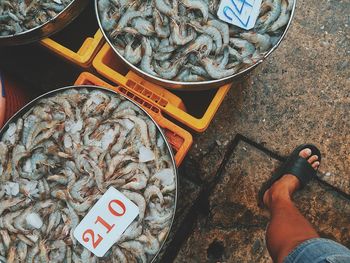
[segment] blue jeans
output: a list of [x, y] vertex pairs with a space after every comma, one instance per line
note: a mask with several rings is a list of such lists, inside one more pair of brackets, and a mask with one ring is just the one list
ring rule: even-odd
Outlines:
[[350, 263], [350, 250], [344, 246], [331, 240], [327, 239], [319, 238], [314, 238], [316, 239], [311, 239], [304, 242], [297, 247], [288, 255], [284, 261], [284, 263]]

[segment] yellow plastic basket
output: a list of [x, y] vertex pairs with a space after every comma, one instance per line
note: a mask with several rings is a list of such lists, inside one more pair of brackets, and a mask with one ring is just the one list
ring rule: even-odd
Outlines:
[[100, 74], [118, 85], [122, 85], [129, 91], [136, 94], [143, 99], [148, 101], [161, 109], [164, 114], [169, 116], [197, 132], [204, 132], [208, 127], [215, 115], [231, 86], [232, 85], [226, 85], [216, 90], [215, 94], [207, 106], [203, 115], [199, 117], [192, 115], [186, 111], [185, 105], [180, 97], [171, 91], [147, 81], [127, 69], [122, 67], [123, 64], [119, 61], [113, 50], [108, 43], [105, 43], [101, 50], [97, 54], [93, 62], [93, 66], [97, 71]]

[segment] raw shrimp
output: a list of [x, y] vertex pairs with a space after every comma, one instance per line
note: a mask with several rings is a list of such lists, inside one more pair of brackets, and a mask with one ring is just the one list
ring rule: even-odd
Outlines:
[[161, 205], [164, 201], [163, 195], [161, 191], [158, 187], [154, 185], [149, 185], [145, 190], [144, 194], [146, 202], [149, 202], [150, 200], [153, 196], [157, 196], [159, 198]]
[[143, 263], [147, 262], [147, 260], [143, 246], [140, 242], [136, 241], [126, 241], [128, 242], [121, 243], [120, 246], [125, 249], [129, 251], [139, 260]]
[[45, 23], [54, 18], [69, 5], [72, 0], [58, 1], [53, 2], [49, 0], [35, 1], [29, 1], [14, 0], [10, 1], [2, 1], [0, 11], [0, 35], [5, 36], [12, 34], [18, 34], [29, 30], [37, 27]]
[[56, 240], [49, 246], [50, 250], [54, 250], [50, 253], [50, 261], [48, 262], [62, 262], [65, 258], [67, 247], [67, 246], [63, 240]]
[[135, 192], [132, 192], [127, 190], [123, 190], [122, 192], [123, 194], [137, 205], [139, 209], [139, 215], [138, 220], [140, 223], [143, 219], [145, 214], [146, 208], [146, 202], [143, 196]]
[[223, 45], [222, 41], [222, 35], [219, 30], [216, 27], [212, 26], [203, 25], [205, 26], [200, 25], [198, 22], [191, 22], [190, 25], [194, 27], [198, 32], [207, 34], [207, 35], [211, 36], [215, 43], [216, 51], [215, 49], [215, 54], [219, 54], [222, 50]]
[[19, 197], [15, 198], [14, 198], [0, 201], [0, 215], [5, 211], [13, 206], [14, 206], [23, 201], [25, 200], [22, 198], [17, 198]]
[[134, 221], [125, 231], [123, 235], [119, 241], [120, 242], [128, 241], [129, 240], [133, 240], [137, 238], [141, 235], [143, 231], [143, 227], [142, 226], [138, 221]]
[[158, 239], [151, 235], [150, 231], [146, 231], [146, 233], [138, 238], [137, 240], [143, 243], [145, 247], [145, 252], [149, 254], [156, 254], [160, 247]]
[[[114, 255], [121, 262], [131, 262], [135, 260], [150, 262], [157, 253], [163, 241], [157, 238], [165, 226], [167, 230], [175, 211], [175, 197], [176, 189], [174, 169], [170, 153], [157, 127], [142, 110], [129, 101], [113, 93], [93, 89], [89, 91], [83, 88], [60, 93], [43, 99], [18, 121], [7, 126], [0, 140], [2, 179], [0, 210], [0, 253], [5, 259], [32, 262], [111, 262]], [[105, 256], [99, 259], [82, 247], [73, 236], [75, 228], [106, 190], [113, 186], [139, 207], [139, 217], [128, 227], [120, 239]], [[165, 51], [169, 42], [162, 42], [162, 47]], [[53, 130], [55, 135], [48, 136]], [[142, 254], [138, 253], [142, 246]], [[161, 213], [162, 208], [167, 212]], [[149, 227], [154, 222], [154, 227]]]
[[163, 18], [159, 12], [159, 11], [155, 9], [153, 15], [153, 16], [155, 20], [155, 30], [157, 34], [157, 36], [163, 39], [165, 39], [169, 37], [170, 36], [170, 32], [169, 19], [166, 17]]
[[129, 161], [134, 159], [132, 158], [134, 157], [130, 156], [121, 155], [118, 154], [114, 156], [110, 162], [107, 172], [105, 175], [105, 178], [108, 179], [112, 176], [119, 164], [124, 161]]
[[39, 250], [40, 250], [39, 254], [40, 262], [49, 262], [49, 258], [47, 246], [46, 247], [45, 241], [41, 240], [43, 241], [40, 241], [39, 246]]
[[178, 8], [178, 0], [173, 0], [173, 5], [171, 8], [169, 5], [168, 6], [164, 0], [155, 0], [155, 6], [159, 12], [160, 12], [170, 17], [175, 17], [177, 16]]
[[253, 55], [256, 49], [254, 45], [249, 42], [249, 41], [237, 38], [230, 38], [230, 43], [231, 43], [237, 48], [241, 50], [241, 56], [243, 60]]
[[22, 211], [18, 211], [10, 213], [9, 213], [4, 216], [0, 218], [0, 228], [4, 228], [13, 233], [18, 233], [18, 230], [13, 226], [14, 220], [14, 219], [20, 215]]
[[225, 23], [218, 20], [210, 20], [209, 22], [208, 20], [208, 25], [211, 26], [215, 27], [221, 33], [223, 41], [223, 43], [225, 46], [229, 44], [229, 38], [230, 34], [229, 32], [229, 28], [228, 24]]
[[[287, 24], [290, 20], [292, 11], [294, 7], [294, 0], [262, 0], [258, 19], [255, 26], [250, 30], [244, 30], [238, 27], [219, 20], [217, 16], [220, 1], [196, 0], [157, 0], [122, 2], [111, 0], [98, 0], [99, 6], [99, 15], [103, 28], [117, 52], [128, 61], [146, 73], [160, 78], [185, 82], [197, 82], [214, 79], [213, 75], [206, 71], [201, 58], [205, 57], [220, 64], [219, 69], [232, 71], [237, 70], [235, 74], [242, 70], [255, 64], [263, 58], [280, 39], [284, 32]], [[181, 61], [188, 62], [206, 73], [194, 72], [183, 67]], [[222, 75], [227, 76], [222, 72], [218, 72], [218, 76]], [[108, 21], [104, 27], [104, 20]]]
[[[243, 39], [247, 40], [251, 43], [255, 44], [258, 49], [259, 47], [259, 51], [261, 52], [265, 52], [268, 51], [271, 46], [272, 45], [270, 36], [266, 34], [262, 34], [251, 32], [249, 33], [242, 33], [241, 36]], [[285, 0], [281, 0], [283, 1]]]
[[147, 177], [143, 174], [137, 174], [132, 177], [130, 182], [122, 186], [123, 189], [134, 190], [141, 190], [145, 188], [147, 184]]
[[202, 61], [202, 63], [204, 67], [210, 76], [215, 79], [219, 79], [227, 77], [232, 75], [236, 73], [237, 71], [237, 69], [236, 68], [228, 69], [223, 69], [215, 63], [216, 62], [208, 58], [203, 58]]
[[49, 234], [53, 228], [57, 227], [61, 220], [61, 213], [58, 211], [56, 211], [50, 215], [49, 218], [48, 225], [46, 230], [46, 234]]
[[8, 147], [4, 142], [0, 142], [0, 162], [2, 166], [5, 166], [8, 152]]
[[279, 16], [281, 12], [281, 0], [272, 0], [272, 2], [270, 5], [271, 10], [268, 12], [263, 16], [257, 20], [257, 28], [259, 28], [259, 32], [264, 33], [271, 24], [272, 23], [276, 21]]
[[181, 31], [180, 27], [177, 22], [173, 19], [171, 19], [170, 25], [172, 29], [171, 38], [171, 39], [175, 45], [179, 45], [182, 46], [195, 39], [196, 34], [195, 33], [193, 30], [190, 30], [190, 33], [186, 35], [185, 34], [187, 33], [181, 32]]
[[192, 52], [197, 51], [201, 53], [201, 55], [206, 56], [208, 56], [211, 52], [213, 49], [213, 39], [209, 36], [204, 34], [202, 35], [201, 35], [195, 40], [190, 43], [184, 51], [184, 54], [188, 54]]
[[7, 230], [0, 230], [0, 234], [2, 238], [3, 244], [6, 250], [8, 250], [10, 247], [11, 242], [11, 238]]
[[117, 26], [115, 30], [118, 31], [119, 31], [128, 25], [128, 23], [134, 19], [134, 18], [146, 16], [151, 14], [152, 10], [149, 8], [145, 10], [141, 11], [136, 11], [132, 8], [130, 8], [121, 18], [119, 21]]
[[140, 17], [139, 17], [132, 19], [132, 27], [138, 31], [141, 34], [145, 36], [152, 36], [154, 33], [155, 35], [155, 29], [152, 23], [145, 19]]
[[152, 60], [152, 56], [153, 52], [151, 45], [149, 41], [146, 37], [143, 37], [142, 40], [142, 47], [144, 51], [143, 58], [142, 58], [140, 66], [141, 66], [142, 70], [149, 74], [154, 75], [156, 76], [157, 74], [155, 73], [153, 68], [151, 64]]
[[67, 205], [71, 206], [77, 213], [82, 213], [88, 210], [92, 205], [94, 201], [94, 199], [98, 199], [98, 196], [94, 196], [96, 197], [90, 197], [83, 202], [81, 203], [74, 202], [73, 200], [68, 199], [67, 201]]
[[22, 241], [20, 241], [17, 246], [17, 248], [18, 258], [20, 262], [24, 262], [26, 258], [28, 250], [28, 245]]
[[113, 254], [112, 261], [114, 263], [127, 263], [128, 261], [124, 254], [121, 250], [121, 249], [117, 247], [113, 247], [112, 256]]
[[288, 0], [288, 5], [287, 9], [288, 11], [292, 11], [294, 4], [295, 0]]
[[288, 4], [287, 1], [288, 0], [281, 0], [281, 12], [279, 17], [278, 18], [268, 29], [269, 32], [274, 32], [278, 30], [282, 27], [286, 25], [288, 23], [290, 16], [291, 7], [289, 7], [289, 3], [293, 5], [293, 1], [291, 0], [288, 1]]
[[208, 19], [209, 14], [209, 10], [208, 5], [206, 5], [203, 1], [199, 0], [181, 0], [182, 3], [187, 7], [191, 9], [196, 9], [200, 10], [203, 16], [203, 20], [205, 23]]
[[160, 76], [167, 79], [171, 79], [177, 76], [180, 69], [185, 63], [186, 62], [186, 58], [183, 57], [175, 61], [172, 65], [167, 68], [163, 68], [156, 63], [155, 61], [153, 65], [155, 70], [158, 74]]
[[131, 63], [135, 65], [139, 63], [141, 61], [142, 57], [141, 45], [140, 45], [135, 48], [132, 47], [134, 42], [131, 42], [126, 46], [124, 55], [127, 60]]

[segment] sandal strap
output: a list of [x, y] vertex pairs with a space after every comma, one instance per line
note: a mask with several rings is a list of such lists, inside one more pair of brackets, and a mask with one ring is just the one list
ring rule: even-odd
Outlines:
[[296, 158], [292, 158], [292, 160], [286, 164], [284, 170], [284, 174], [291, 174], [295, 176], [299, 179], [301, 187], [303, 187], [312, 179], [316, 176], [316, 171], [306, 159], [302, 157], [298, 156]]
[[299, 153], [304, 149], [308, 148], [312, 151], [310, 156], [317, 155], [318, 157], [318, 161], [321, 162], [321, 154], [318, 148], [311, 144], [303, 144], [294, 149], [290, 156], [287, 159], [272, 175], [270, 179], [264, 183], [262, 185], [258, 193], [258, 204], [261, 208], [265, 207], [263, 200], [264, 193], [273, 185], [273, 183], [280, 179], [283, 175], [287, 174], [291, 174], [298, 178], [301, 188], [305, 187], [309, 182], [311, 180], [316, 177], [317, 172], [308, 161], [304, 158], [299, 156]]

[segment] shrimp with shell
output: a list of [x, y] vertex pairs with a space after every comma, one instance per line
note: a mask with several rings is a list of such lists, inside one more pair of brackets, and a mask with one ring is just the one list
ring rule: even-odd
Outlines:
[[[114, 256], [121, 262], [133, 262], [137, 260], [150, 263], [158, 251], [162, 242], [157, 237], [163, 230], [160, 225], [169, 231], [173, 217], [160, 213], [161, 221], [151, 209], [150, 202], [157, 202], [157, 208], [175, 213], [175, 174], [170, 174], [174, 178], [169, 181], [162, 178], [155, 180], [152, 175], [157, 175], [158, 168], [174, 170], [173, 163], [165, 160], [171, 160], [171, 154], [165, 146], [165, 141], [157, 127], [139, 107], [117, 94], [93, 88], [89, 89], [79, 88], [58, 92], [40, 100], [18, 120], [9, 123], [0, 136], [0, 177], [2, 181], [0, 192], [0, 234], [1, 238], [0, 249], [1, 256], [10, 261], [20, 260], [26, 262], [113, 262]], [[140, 209], [139, 215], [105, 256], [98, 259], [74, 239], [74, 230], [92, 207], [110, 187], [116, 188]], [[153, 221], [156, 227], [151, 230], [145, 227]], [[169, 198], [173, 199], [171, 208], [169, 208]], [[159, 64], [154, 68], [161, 73]], [[163, 68], [164, 72], [171, 69]]]
[[[217, 15], [220, 1], [196, 0], [165, 0], [131, 1], [128, 6], [126, 1], [104, 0], [98, 0], [98, 10], [103, 29], [117, 52], [133, 65], [147, 74], [167, 80], [174, 80], [184, 82], [197, 82], [218, 79], [238, 73], [255, 64], [263, 58], [281, 38], [290, 20], [294, 6], [294, 0], [262, 0], [257, 21], [252, 29], [246, 30], [220, 20]], [[188, 62], [206, 73], [205, 74], [191, 71], [183, 67]], [[215, 65], [211, 65], [210, 61], [219, 61], [223, 61], [218, 68], [219, 72], [208, 72], [208, 70], [216, 70]], [[106, 17], [115, 19], [106, 21]], [[229, 61], [225, 63], [227, 56]]]

